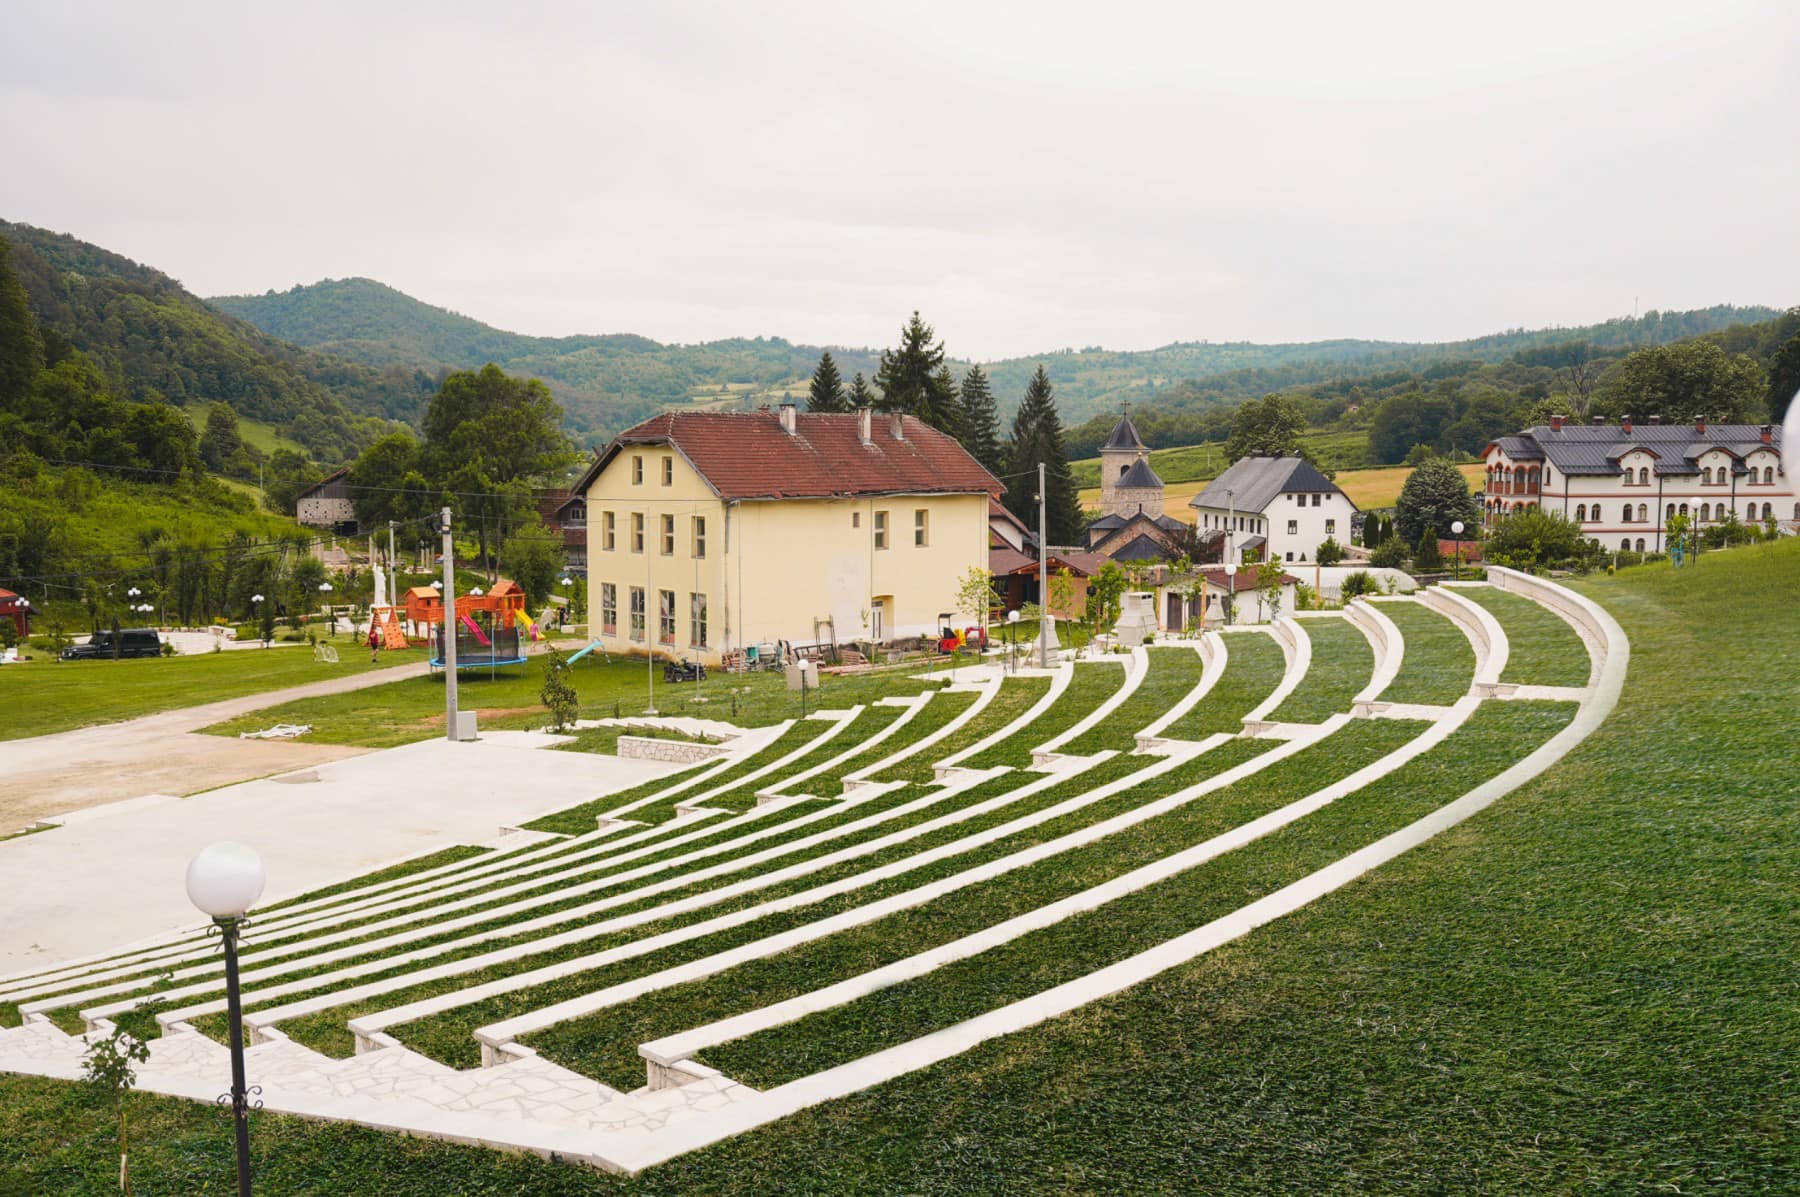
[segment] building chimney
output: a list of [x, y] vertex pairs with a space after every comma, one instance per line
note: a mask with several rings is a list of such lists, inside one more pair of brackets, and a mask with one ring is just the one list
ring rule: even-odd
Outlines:
[[859, 440], [862, 445], [867, 446], [872, 445], [872, 410], [866, 406], [857, 408], [858, 430]]
[[1698, 414], [1694, 416], [1694, 428], [1696, 433], [1704, 435], [1706, 431], [1707, 425], [1706, 417], [1702, 414]]
[[904, 416], [902, 412], [896, 411], [891, 413], [891, 434], [894, 440], [904, 440]]
[[1760, 440], [1763, 445], [1772, 445], [1773, 435], [1773, 425], [1765, 424], [1760, 427]]
[[1551, 427], [1552, 431], [1561, 431], [1564, 425], [1565, 416], [1558, 414], [1553, 414], [1551, 417]]
[[1659, 426], [1661, 422], [1661, 418], [1660, 414], [1652, 414], [1648, 419], [1649, 424], [1652, 426]]
[[1623, 434], [1628, 436], [1631, 435], [1633, 428], [1633, 418], [1628, 412], [1621, 417], [1621, 426]]
[[796, 434], [796, 427], [797, 423], [796, 414], [797, 410], [796, 405], [790, 402], [785, 402], [779, 405], [778, 413], [781, 426], [784, 431], [791, 436]]
[[1591, 421], [1593, 426], [1598, 427], [1603, 426], [1605, 422], [1604, 416], [1599, 415], [1593, 416]]

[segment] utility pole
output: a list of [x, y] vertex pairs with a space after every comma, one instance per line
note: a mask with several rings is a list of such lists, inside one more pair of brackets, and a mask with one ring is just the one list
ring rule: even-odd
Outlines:
[[1040, 668], [1050, 669], [1049, 647], [1051, 622], [1050, 601], [1047, 572], [1046, 493], [1046, 464], [1040, 461], [1038, 465], [1038, 512], [1040, 605], [1039, 660]]
[[457, 738], [458, 689], [456, 658], [454, 576], [452, 522], [451, 508], [446, 507], [441, 510], [444, 621], [440, 644], [440, 650], [446, 673], [446, 738], [454, 743]]
[[[660, 601], [656, 605], [657, 628], [653, 631], [652, 623], [652, 605], [655, 594], [653, 583], [653, 559], [651, 513], [646, 511], [642, 546], [646, 569], [643, 607], [644, 633], [644, 642], [646, 653], [648, 703], [645, 714], [651, 716], [659, 714], [654, 704], [655, 637], [660, 634]], [[660, 543], [660, 525], [654, 534]]]

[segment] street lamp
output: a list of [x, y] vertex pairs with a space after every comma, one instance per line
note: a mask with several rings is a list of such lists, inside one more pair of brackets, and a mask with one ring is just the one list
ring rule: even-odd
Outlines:
[[1227, 592], [1225, 597], [1226, 613], [1226, 623], [1229, 625], [1234, 623], [1235, 611], [1235, 577], [1238, 567], [1236, 561], [1227, 561], [1224, 568], [1227, 576]]
[[250, 1197], [251, 1181], [247, 1114], [251, 1108], [245, 1078], [244, 1051], [237, 953], [237, 940], [245, 912], [261, 895], [267, 878], [258, 853], [243, 844], [226, 841], [210, 844], [192, 858], [186, 872], [186, 891], [194, 905], [213, 920], [221, 936], [225, 964], [232, 1074], [232, 1086], [229, 1094], [234, 1122], [238, 1191], [240, 1197]]
[[[253, 594], [251, 599], [253, 607], [257, 609], [259, 624], [259, 634], [263, 631], [265, 626], [262, 620], [263, 612], [261, 608], [266, 601], [266, 596], [261, 593]], [[266, 650], [269, 646], [270, 642], [267, 636], [259, 636]]]
[[1017, 608], [1007, 611], [1006, 618], [1009, 625], [1009, 637], [1012, 648], [1012, 670], [1016, 675], [1017, 667], [1017, 639], [1016, 626], [1021, 616]]
[[1456, 564], [1455, 575], [1459, 580], [1462, 556], [1461, 539], [1465, 526], [1461, 520], [1455, 520], [1451, 526], [1451, 530], [1456, 540]]

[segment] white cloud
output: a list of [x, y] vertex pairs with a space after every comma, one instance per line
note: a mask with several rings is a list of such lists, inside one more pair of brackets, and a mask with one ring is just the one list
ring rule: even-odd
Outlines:
[[12, 6], [0, 129], [0, 215], [65, 230], [166, 269], [200, 292], [258, 291], [329, 276], [366, 275], [505, 327], [544, 333], [634, 331], [672, 341], [770, 333], [808, 342], [883, 344], [915, 306], [965, 355], [1002, 356], [1071, 345], [1149, 346], [1179, 339], [1450, 338], [1524, 324], [1584, 322], [1643, 307], [1793, 301], [1800, 254], [1790, 215], [1800, 170], [1787, 123], [1800, 98], [1788, 58], [1800, 39], [1800, 11], [1787, 4], [1239, 5], [570, 5], [139, 6]]

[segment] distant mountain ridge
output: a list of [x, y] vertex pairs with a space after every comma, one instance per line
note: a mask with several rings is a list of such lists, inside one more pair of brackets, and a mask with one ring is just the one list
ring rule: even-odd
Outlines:
[[[277, 337], [373, 367], [401, 367], [429, 372], [474, 367], [492, 361], [508, 370], [543, 378], [566, 406], [572, 430], [594, 442], [666, 406], [743, 404], [801, 395], [822, 348], [770, 336], [674, 346], [629, 333], [541, 338], [497, 329], [473, 318], [425, 303], [372, 279], [350, 277], [254, 295], [214, 297], [209, 303]], [[1458, 342], [1420, 343], [1350, 339], [1280, 344], [1191, 341], [1140, 351], [1065, 349], [984, 364], [1004, 414], [1012, 411], [1038, 363], [1047, 367], [1065, 423], [1078, 424], [1126, 400], [1153, 408], [1161, 390], [1197, 381], [1225, 402], [1277, 389], [1458, 361], [1499, 361], [1523, 351], [1580, 339], [1608, 349], [1660, 343], [1774, 317], [1774, 308], [1721, 306], [1687, 312], [1655, 312], [1578, 327], [1511, 330]], [[842, 375], [875, 373], [878, 349], [830, 347]], [[941, 327], [959, 372], [970, 360], [954, 357], [955, 332]]]

